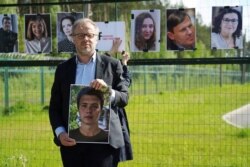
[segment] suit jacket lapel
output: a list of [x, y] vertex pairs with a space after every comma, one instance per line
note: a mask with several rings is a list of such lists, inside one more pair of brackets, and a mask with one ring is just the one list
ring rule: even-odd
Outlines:
[[103, 76], [104, 64], [102, 60], [100, 55], [96, 54], [96, 71], [95, 78], [103, 79]]
[[70, 84], [75, 84], [76, 70], [77, 67], [76, 62], [76, 57], [75, 57], [71, 60], [70, 64], [71, 63], [69, 70], [68, 68], [69, 72], [69, 76], [68, 74], [69, 77], [69, 80]]

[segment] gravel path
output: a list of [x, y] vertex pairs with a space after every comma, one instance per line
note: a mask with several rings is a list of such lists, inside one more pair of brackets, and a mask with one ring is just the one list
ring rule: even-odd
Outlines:
[[244, 106], [226, 114], [222, 116], [223, 120], [224, 120], [228, 123], [239, 128], [250, 128], [250, 104], [248, 104]]

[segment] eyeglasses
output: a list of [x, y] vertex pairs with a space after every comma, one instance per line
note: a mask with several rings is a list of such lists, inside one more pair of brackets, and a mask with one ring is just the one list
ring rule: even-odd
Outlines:
[[97, 37], [97, 34], [89, 33], [80, 33], [76, 34], [72, 34], [71, 36], [75, 36], [79, 39], [84, 39], [86, 37], [89, 39], [91, 39], [95, 37], [96, 35]]
[[224, 18], [226, 19], [221, 19], [227, 24], [229, 24], [231, 22], [233, 24], [237, 24], [238, 23], [238, 19], [232, 19]]

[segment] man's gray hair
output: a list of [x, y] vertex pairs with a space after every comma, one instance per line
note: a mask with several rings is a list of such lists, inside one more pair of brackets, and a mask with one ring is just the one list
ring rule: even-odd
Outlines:
[[93, 25], [95, 29], [95, 34], [98, 35], [99, 35], [99, 28], [94, 21], [88, 18], [83, 18], [76, 20], [72, 28], [72, 34], [74, 34], [77, 27], [84, 24], [89, 23]]

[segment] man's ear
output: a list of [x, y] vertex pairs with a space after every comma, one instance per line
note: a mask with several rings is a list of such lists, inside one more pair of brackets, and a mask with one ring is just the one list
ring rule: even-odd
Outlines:
[[169, 39], [174, 40], [175, 38], [174, 37], [174, 33], [170, 32], [167, 32], [167, 35]]

